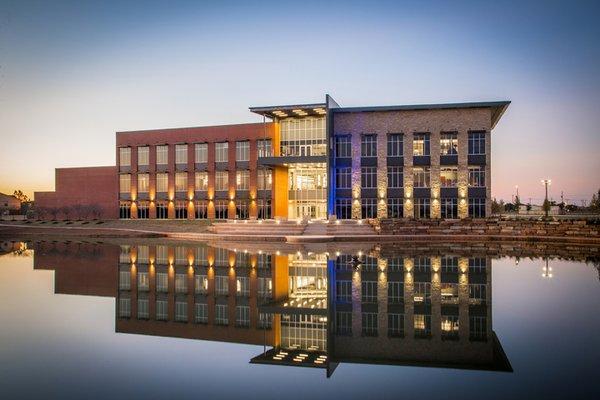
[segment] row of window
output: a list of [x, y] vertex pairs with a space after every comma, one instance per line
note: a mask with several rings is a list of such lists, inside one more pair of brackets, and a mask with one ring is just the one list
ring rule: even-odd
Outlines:
[[[257, 190], [271, 190], [272, 186], [272, 170], [259, 169], [257, 172]], [[249, 190], [250, 186], [250, 170], [238, 170], [236, 173], [235, 190]], [[215, 171], [215, 190], [220, 191], [225, 191], [229, 190], [229, 171]], [[196, 171], [194, 177], [194, 191], [208, 191], [208, 172], [204, 171]], [[177, 172], [174, 176], [175, 180], [174, 185], [176, 192], [188, 191], [188, 172]], [[137, 173], [137, 193], [148, 193], [150, 188], [150, 174], [146, 173]], [[156, 193], [168, 193], [169, 173], [156, 173]], [[120, 193], [130, 193], [131, 189], [131, 174], [119, 174], [119, 185]]]
[[[250, 157], [250, 141], [235, 141], [236, 156], [235, 160], [240, 162], [249, 161]], [[208, 143], [196, 143], [194, 146], [194, 159], [195, 163], [208, 163]], [[229, 142], [219, 142], [215, 144], [215, 162], [228, 162]], [[155, 145], [156, 165], [167, 165], [169, 161], [168, 156], [169, 145]], [[188, 160], [188, 144], [175, 144], [175, 164], [187, 164]], [[150, 146], [137, 146], [137, 166], [148, 166], [150, 158]], [[262, 139], [257, 141], [258, 157], [266, 157], [272, 155], [271, 139]], [[123, 167], [131, 166], [131, 147], [121, 147], [119, 150], [119, 165]]]
[[[458, 155], [458, 134], [455, 132], [445, 132], [440, 134], [440, 155]], [[468, 155], [481, 155], [485, 154], [485, 132], [468, 132]], [[413, 156], [430, 156], [430, 133], [415, 133], [413, 136]], [[387, 135], [387, 157], [402, 157], [404, 153], [404, 135], [400, 133]], [[351, 135], [335, 135], [335, 154], [336, 158], [351, 158]], [[377, 157], [377, 135], [373, 134], [361, 135], [361, 157]]]
[[[189, 206], [190, 202], [186, 200], [177, 200], [173, 202], [174, 215], [175, 219], [187, 219], [190, 217], [189, 212]], [[214, 200], [214, 219], [229, 219], [229, 208], [230, 200]], [[209, 219], [208, 210], [209, 200], [197, 200], [193, 202], [193, 217], [196, 219]], [[271, 200], [267, 199], [257, 199], [257, 211], [259, 219], [268, 219], [272, 218], [272, 213]], [[250, 215], [250, 206], [248, 200], [235, 200], [235, 219], [249, 219]], [[136, 217], [139, 219], [150, 219], [150, 202], [142, 200], [136, 202], [136, 206], [137, 212]], [[155, 205], [156, 219], [169, 219], [169, 201], [156, 201]], [[128, 219], [132, 218], [132, 203], [129, 201], [119, 201], [119, 219]]]
[[[413, 177], [413, 187], [418, 188], [429, 188], [431, 183], [431, 168], [427, 166], [421, 167], [412, 167]], [[440, 167], [440, 183], [441, 187], [457, 187], [458, 181], [458, 167], [454, 166]], [[403, 166], [387, 166], [387, 188], [404, 188]], [[468, 166], [468, 183], [470, 187], [485, 187], [485, 167], [481, 166]], [[377, 189], [377, 167], [361, 167], [361, 188], [368, 189]], [[337, 189], [352, 189], [352, 169], [348, 167], [335, 168]]]
[[[448, 219], [454, 219], [458, 218], [458, 200], [455, 198], [440, 198], [440, 204], [441, 218]], [[426, 219], [431, 218], [431, 199], [427, 198], [416, 198], [414, 201], [413, 213], [412, 217], [419, 219]], [[408, 217], [404, 212], [404, 203], [402, 198], [387, 198], [386, 206], [388, 218], [399, 218]], [[337, 198], [335, 201], [335, 209], [336, 217], [340, 219], [352, 219], [352, 204], [353, 200], [350, 198]], [[468, 216], [471, 218], [485, 218], [486, 214], [485, 207], [485, 199], [481, 198], [468, 198]], [[360, 198], [361, 218], [377, 218], [377, 208], [378, 200], [375, 198]]]

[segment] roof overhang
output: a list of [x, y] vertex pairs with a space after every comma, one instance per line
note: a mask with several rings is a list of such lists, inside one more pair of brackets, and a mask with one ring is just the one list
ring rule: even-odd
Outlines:
[[327, 103], [314, 103], [312, 104], [282, 105], [278, 106], [249, 107], [250, 111], [272, 119], [282, 119], [295, 117], [300, 118], [310, 116], [325, 116], [327, 112]]

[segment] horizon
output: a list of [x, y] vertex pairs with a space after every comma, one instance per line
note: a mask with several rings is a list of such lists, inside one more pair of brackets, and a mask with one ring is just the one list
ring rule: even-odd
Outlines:
[[170, 6], [161, 3], [111, 2], [96, 4], [25, 2], [0, 2], [0, 129], [4, 143], [0, 147], [0, 192], [10, 194], [19, 189], [32, 198], [34, 191], [54, 190], [54, 168], [115, 165], [115, 132], [122, 131], [262, 122], [247, 109], [254, 105], [322, 102], [327, 92], [344, 107], [402, 104], [428, 104], [508, 100], [512, 102], [492, 133], [492, 198], [509, 202], [518, 184], [521, 202], [542, 203], [545, 191], [540, 179], [552, 178], [549, 197], [560, 202], [561, 191], [570, 203], [588, 202], [599, 187], [600, 116], [595, 109], [600, 100], [600, 83], [596, 76], [600, 66], [600, 49], [596, 42], [600, 29], [593, 19], [600, 7], [592, 2], [573, 4], [545, 1], [543, 8], [534, 2], [481, 4], [471, 1], [452, 6], [441, 2], [360, 2], [304, 3], [300, 14], [297, 5], [280, 1], [272, 4], [249, 5], [238, 1], [215, 4], [180, 3]]

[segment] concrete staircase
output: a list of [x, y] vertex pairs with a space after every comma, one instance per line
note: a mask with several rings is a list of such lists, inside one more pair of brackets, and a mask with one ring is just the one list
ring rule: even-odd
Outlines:
[[302, 235], [306, 227], [306, 223], [299, 223], [296, 221], [284, 221], [266, 220], [262, 221], [250, 220], [236, 220], [224, 222], [217, 222], [208, 228], [209, 232], [221, 235], [230, 235], [236, 237], [241, 236], [264, 237], [266, 241], [271, 237], [283, 237], [291, 235]]
[[304, 232], [304, 236], [354, 236], [373, 235], [377, 234], [374, 228], [365, 220], [360, 221], [354, 220], [339, 220], [337, 221], [313, 221], [312, 223], [308, 223]]

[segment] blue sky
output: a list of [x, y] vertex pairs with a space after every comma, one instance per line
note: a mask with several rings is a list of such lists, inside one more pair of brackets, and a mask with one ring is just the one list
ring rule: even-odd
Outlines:
[[329, 92], [342, 106], [454, 102], [510, 99], [513, 103], [493, 133], [492, 196], [509, 200], [517, 183], [523, 199], [543, 197], [542, 177], [552, 177], [551, 197], [558, 198], [562, 189], [568, 199], [588, 199], [600, 186], [599, 127], [600, 81], [596, 75], [600, 68], [600, 28], [595, 19], [600, 9], [594, 2], [479, 2], [394, 1], [344, 2], [165, 2], [0, 1], [0, 191], [53, 190], [54, 167], [115, 164], [114, 132], [121, 130], [252, 122], [260, 118], [248, 112], [248, 106], [320, 101]]

